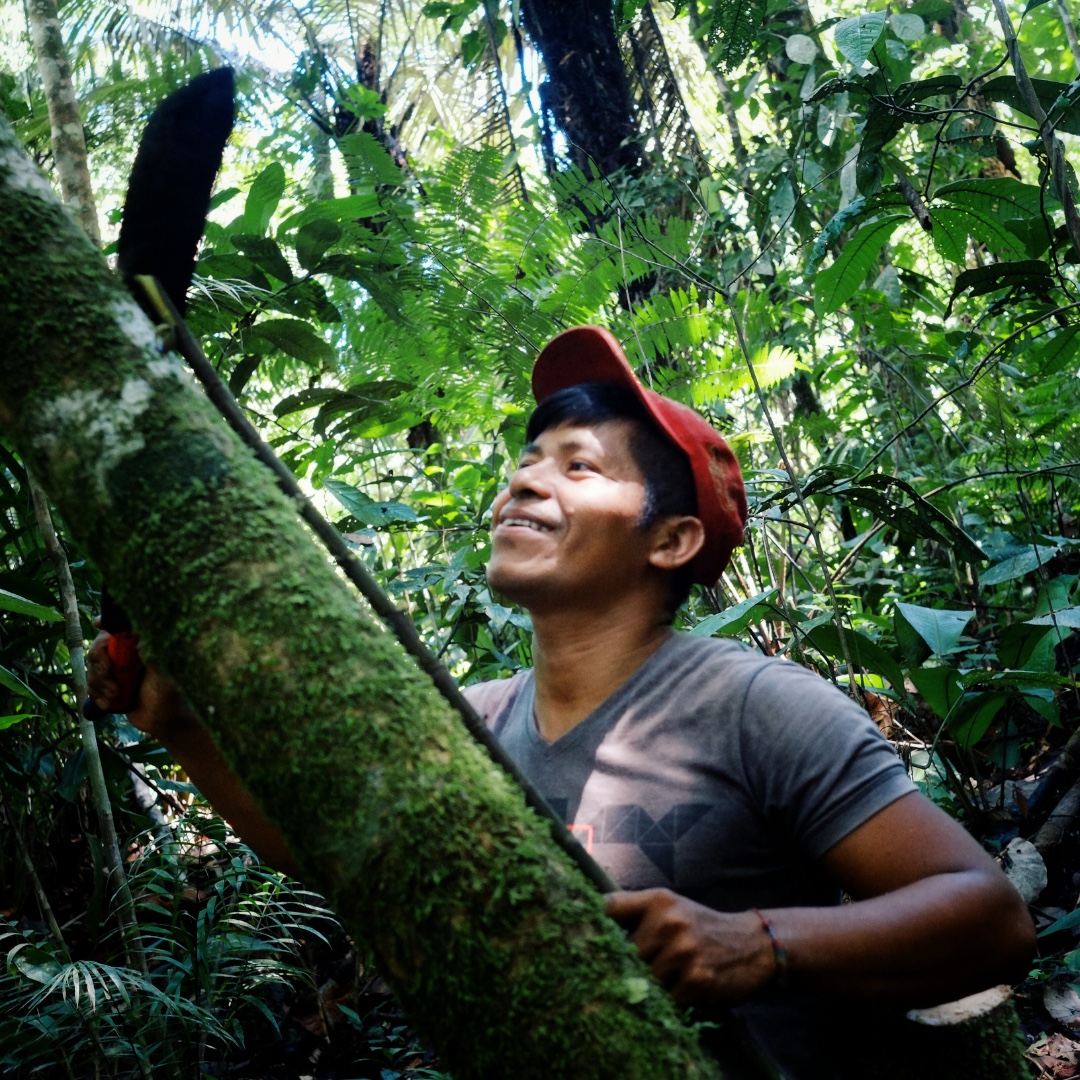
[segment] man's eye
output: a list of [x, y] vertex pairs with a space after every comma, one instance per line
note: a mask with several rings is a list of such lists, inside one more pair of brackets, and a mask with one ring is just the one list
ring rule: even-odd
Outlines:
[[593, 471], [593, 467], [591, 463], [579, 460], [570, 461], [569, 467], [570, 471]]

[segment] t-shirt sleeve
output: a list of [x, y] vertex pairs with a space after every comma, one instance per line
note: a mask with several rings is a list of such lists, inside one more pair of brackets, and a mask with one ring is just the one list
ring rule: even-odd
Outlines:
[[769, 825], [794, 841], [805, 856], [816, 861], [845, 836], [895, 800], [916, 790], [896, 753], [860, 707], [825, 679], [793, 663], [778, 662], [765, 665], [748, 687], [741, 737], [743, 764], [748, 784]]
[[489, 729], [495, 729], [496, 722], [511, 702], [516, 694], [521, 678], [520, 674], [512, 677], [473, 684], [462, 688], [462, 694], [473, 707]]

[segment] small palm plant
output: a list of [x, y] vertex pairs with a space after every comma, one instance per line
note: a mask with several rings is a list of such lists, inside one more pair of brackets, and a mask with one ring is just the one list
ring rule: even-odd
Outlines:
[[[337, 921], [316, 896], [262, 867], [248, 849], [227, 834], [222, 821], [196, 808], [165, 827], [143, 835], [129, 878], [138, 906], [148, 973], [96, 959], [74, 959], [51, 939], [0, 921], [0, 1072], [13, 1076], [117, 1077], [185, 1076], [224, 1072], [266, 1022], [276, 1031], [280, 1020], [271, 1005], [306, 987], [314, 991], [312, 974], [303, 962], [303, 944], [314, 939], [324, 942]], [[103, 945], [120, 945], [106, 936]]]

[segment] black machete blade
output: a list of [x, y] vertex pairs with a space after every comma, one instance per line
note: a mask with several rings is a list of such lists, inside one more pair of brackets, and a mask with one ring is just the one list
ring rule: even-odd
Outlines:
[[131, 174], [118, 243], [118, 263], [121, 274], [128, 283], [136, 275], [155, 276], [182, 317], [214, 184], [234, 119], [234, 84], [232, 68], [224, 67], [204, 73], [165, 98], [147, 122]]

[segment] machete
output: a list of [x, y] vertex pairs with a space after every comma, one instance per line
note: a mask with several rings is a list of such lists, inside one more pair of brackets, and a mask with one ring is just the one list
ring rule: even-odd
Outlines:
[[[163, 322], [152, 301], [154, 283], [165, 293], [174, 309], [183, 314], [214, 184], [234, 121], [234, 85], [232, 68], [224, 67], [204, 73], [166, 97], [152, 114], [143, 133], [130, 178], [117, 247], [118, 269], [129, 288], [155, 324]], [[136, 703], [143, 670], [128, 615], [102, 587], [100, 627], [111, 634], [107, 647], [118, 689], [117, 712], [129, 709]], [[99, 719], [102, 712], [88, 699], [82, 710], [89, 720]]]

